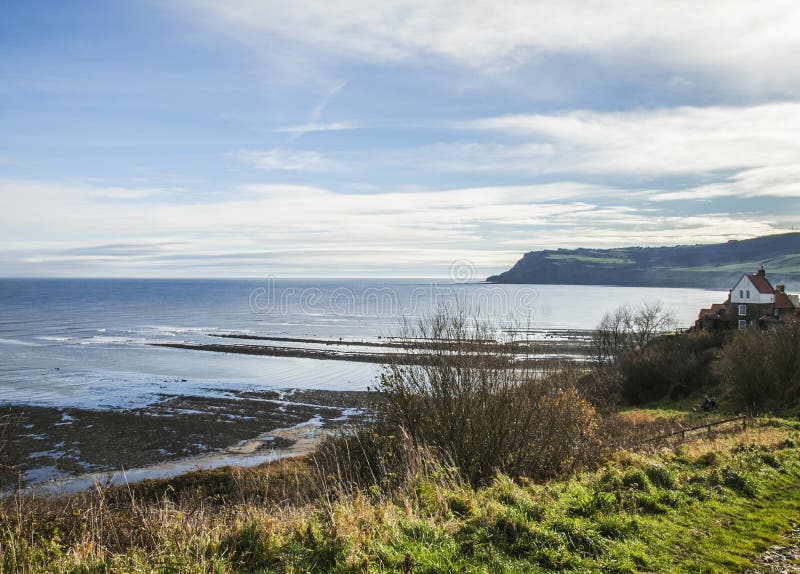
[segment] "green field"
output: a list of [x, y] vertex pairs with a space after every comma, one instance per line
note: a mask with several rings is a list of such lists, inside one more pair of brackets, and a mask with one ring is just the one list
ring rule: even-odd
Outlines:
[[611, 257], [599, 255], [595, 256], [564, 254], [548, 254], [547, 259], [557, 261], [575, 261], [587, 263], [607, 265], [623, 265], [636, 263], [631, 259], [619, 257]]

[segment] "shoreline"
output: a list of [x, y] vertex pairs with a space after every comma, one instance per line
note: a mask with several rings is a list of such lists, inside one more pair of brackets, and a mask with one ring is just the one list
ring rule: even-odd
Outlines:
[[301, 454], [310, 444], [308, 440], [367, 416], [371, 395], [365, 391], [336, 391], [290, 389], [282, 391], [268, 390], [232, 391], [209, 396], [187, 395], [163, 395], [156, 402], [140, 408], [99, 410], [65, 407], [49, 407], [30, 405], [1, 405], [0, 490], [6, 492], [54, 481], [64, 483], [84, 477], [103, 478], [123, 471], [128, 477], [166, 472], [173, 467], [187, 472], [199, 464], [205, 468], [242, 463], [257, 464], [272, 459]]
[[12, 495], [21, 491], [27, 494], [37, 494], [49, 496], [59, 496], [87, 490], [98, 484], [105, 487], [126, 485], [149, 480], [168, 479], [196, 471], [209, 470], [227, 466], [236, 467], [253, 467], [283, 459], [299, 457], [311, 453], [319, 442], [331, 429], [322, 429], [320, 420], [316, 417], [306, 422], [294, 426], [266, 432], [252, 439], [246, 440], [234, 446], [217, 451], [176, 460], [172, 460], [146, 466], [54, 478], [48, 481], [30, 484], [21, 488], [13, 488], [0, 491], [0, 498]]

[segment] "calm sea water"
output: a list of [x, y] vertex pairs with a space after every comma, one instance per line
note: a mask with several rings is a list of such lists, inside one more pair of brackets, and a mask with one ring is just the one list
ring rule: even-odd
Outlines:
[[244, 333], [271, 336], [373, 341], [396, 333], [402, 317], [420, 317], [442, 304], [459, 303], [503, 324], [513, 323], [540, 330], [593, 329], [604, 313], [622, 304], [659, 301], [674, 312], [680, 324], [691, 325], [699, 308], [724, 299], [725, 293], [704, 290], [578, 286], [531, 286], [471, 284], [404, 280], [241, 281], [237, 280], [0, 280], [0, 403], [21, 403], [98, 408], [122, 408], [145, 404], [163, 394], [212, 392], [221, 388], [237, 389], [259, 387], [292, 388], [361, 389], [372, 383], [376, 374], [376, 365], [351, 362], [220, 354], [148, 346], [156, 342], [221, 342], [207, 336], [216, 333]]

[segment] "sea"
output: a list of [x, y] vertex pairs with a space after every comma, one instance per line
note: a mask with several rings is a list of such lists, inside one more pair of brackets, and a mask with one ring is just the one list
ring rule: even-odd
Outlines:
[[691, 326], [699, 309], [724, 300], [726, 293], [713, 290], [554, 285], [498, 285], [475, 282], [398, 279], [322, 279], [296, 280], [267, 278], [258, 280], [58, 279], [0, 279], [0, 404], [21, 404], [98, 409], [126, 409], [148, 404], [164, 393], [199, 395], [207, 388], [364, 390], [374, 382], [379, 367], [370, 363], [305, 358], [254, 356], [159, 347], [152, 343], [220, 343], [210, 335], [232, 334], [372, 343], [398, 334], [404, 322], [425, 318], [443, 306], [466, 310], [498, 325], [501, 330], [519, 328], [536, 336], [564, 336], [593, 329], [605, 313], [623, 304], [658, 303], [672, 311], [680, 327]]

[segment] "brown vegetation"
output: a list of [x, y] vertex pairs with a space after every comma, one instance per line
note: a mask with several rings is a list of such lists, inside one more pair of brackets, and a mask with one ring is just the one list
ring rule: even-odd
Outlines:
[[[576, 386], [579, 373], [573, 366], [535, 363], [516, 353], [514, 344], [498, 344], [495, 327], [461, 312], [440, 312], [430, 318], [405, 327], [404, 338], [437, 342], [427, 350], [427, 360], [421, 365], [400, 356], [385, 368], [377, 388], [382, 396], [375, 429], [352, 434], [348, 448], [348, 464], [353, 468], [352, 451], [363, 451], [362, 458], [373, 459], [375, 452], [396, 447], [386, 437], [406, 437], [414, 447], [427, 449], [457, 468], [462, 478], [474, 484], [483, 483], [499, 472], [536, 478], [554, 476], [590, 465], [601, 457], [603, 452], [599, 417], [592, 405], [581, 396]], [[403, 456], [383, 453], [382, 457], [395, 461]], [[373, 463], [356, 463], [355, 468], [365, 466], [375, 472]], [[381, 438], [369, 441], [371, 435]]]
[[717, 360], [714, 364], [714, 371], [719, 378], [726, 396], [740, 406], [754, 413], [764, 409], [783, 410], [797, 406], [800, 396], [800, 321], [781, 324], [767, 330], [748, 329], [734, 337], [720, 352]]

